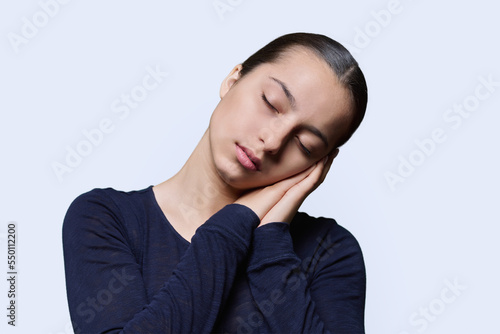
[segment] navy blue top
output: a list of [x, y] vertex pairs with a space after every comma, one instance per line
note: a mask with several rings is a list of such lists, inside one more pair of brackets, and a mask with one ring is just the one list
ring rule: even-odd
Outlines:
[[332, 219], [311, 217], [304, 213], [297, 213], [291, 224], [272, 223], [256, 228], [259, 224], [259, 217], [248, 207], [237, 204], [227, 205], [198, 228], [190, 243], [180, 236], [170, 224], [157, 203], [151, 186], [143, 190], [124, 192], [109, 188], [92, 190], [76, 198], [68, 209], [63, 226], [63, 242], [67, 293], [70, 313], [75, 333], [344, 333], [353, 334], [364, 333], [365, 269], [361, 250], [355, 238]]

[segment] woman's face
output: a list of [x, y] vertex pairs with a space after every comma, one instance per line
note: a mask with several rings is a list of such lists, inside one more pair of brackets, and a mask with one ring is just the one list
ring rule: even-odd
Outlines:
[[241, 64], [235, 67], [222, 84], [220, 93], [221, 99], [210, 120], [209, 135], [211, 153], [214, 165], [221, 178], [229, 185], [238, 189], [248, 189], [268, 185], [291, 176], [308, 168], [336, 148], [336, 142], [346, 132], [350, 119], [351, 101], [349, 91], [340, 84], [336, 76], [327, 63], [305, 48], [296, 48], [287, 52], [284, 57], [275, 63], [263, 63], [240, 79]]

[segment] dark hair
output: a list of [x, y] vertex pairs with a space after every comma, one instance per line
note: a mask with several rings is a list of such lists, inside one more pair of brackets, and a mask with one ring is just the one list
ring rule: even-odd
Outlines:
[[336, 75], [341, 84], [350, 91], [354, 108], [352, 118], [348, 131], [342, 135], [338, 142], [337, 147], [341, 146], [349, 139], [359, 126], [364, 117], [367, 103], [367, 88], [364, 76], [357, 62], [346, 48], [334, 40], [326, 36], [320, 34], [306, 33], [291, 33], [277, 38], [266, 45], [252, 55], [242, 63], [242, 68], [240, 72], [241, 77], [250, 72], [261, 64], [276, 62], [282, 57], [284, 53], [294, 47], [300, 46], [305, 47], [314, 52], [328, 64]]

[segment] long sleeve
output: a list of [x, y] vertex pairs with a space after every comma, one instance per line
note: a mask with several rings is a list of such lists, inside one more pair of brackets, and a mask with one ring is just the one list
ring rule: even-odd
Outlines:
[[152, 300], [148, 301], [140, 264], [129, 236], [123, 225], [124, 218], [115, 203], [100, 192], [92, 191], [77, 198], [68, 209], [63, 226], [63, 242], [68, 301], [75, 333], [207, 333], [211, 331], [221, 306], [229, 294], [238, 265], [247, 256], [253, 232], [260, 220], [248, 207], [236, 204], [228, 205], [215, 214], [197, 230], [184, 254], [172, 274]]
[[335, 223], [336, 230], [327, 230], [321, 235], [310, 237], [306, 243], [309, 249], [308, 256], [302, 259], [295, 253], [288, 223], [272, 223], [257, 228], [254, 234], [247, 274], [252, 295], [264, 319], [259, 332], [294, 333], [310, 333], [355, 334], [364, 333], [364, 312], [366, 283], [364, 262], [359, 244], [349, 232]]

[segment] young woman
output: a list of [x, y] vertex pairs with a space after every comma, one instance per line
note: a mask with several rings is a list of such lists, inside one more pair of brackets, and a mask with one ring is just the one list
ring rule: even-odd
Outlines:
[[71, 316], [76, 333], [364, 333], [365, 271], [361, 250], [355, 238], [332, 219], [312, 217], [297, 211], [304, 199], [322, 183], [341, 145], [347, 141], [363, 119], [367, 101], [367, 91], [364, 76], [350, 53], [338, 43], [323, 35], [296, 33], [277, 38], [232, 70], [222, 83], [220, 90], [220, 102], [214, 110], [208, 128], [189, 159], [178, 173], [161, 184], [137, 191], [125, 192], [110, 189], [95, 189], [78, 197], [69, 208], [63, 226], [63, 235], [67, 291]]

